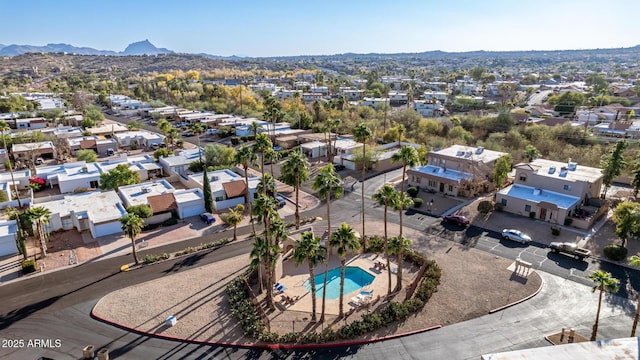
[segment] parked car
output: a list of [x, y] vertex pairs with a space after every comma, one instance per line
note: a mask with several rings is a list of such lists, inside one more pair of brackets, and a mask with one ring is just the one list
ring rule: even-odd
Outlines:
[[502, 232], [502, 238], [518, 242], [523, 244], [527, 244], [531, 242], [532, 240], [530, 236], [518, 230], [514, 229], [504, 229]]
[[208, 212], [207, 212], [200, 214], [200, 219], [208, 225], [216, 222], [214, 215]]
[[456, 214], [451, 214], [443, 217], [444, 222], [455, 224], [459, 226], [465, 226], [469, 224], [470, 223], [469, 219], [462, 215]]
[[283, 196], [279, 195], [276, 195], [276, 200], [278, 203], [280, 209], [286, 205], [286, 200]]
[[345, 168], [345, 166], [341, 164], [334, 164], [334, 168], [336, 172], [337, 171], [344, 170]]
[[108, 156], [111, 156], [115, 154], [115, 150], [112, 148], [108, 148], [106, 152]]
[[182, 133], [182, 136], [185, 137], [190, 137], [194, 136], [194, 133], [191, 131], [186, 131]]
[[42, 157], [39, 157], [35, 159], [35, 165], [40, 165], [44, 164], [45, 161], [44, 160]]

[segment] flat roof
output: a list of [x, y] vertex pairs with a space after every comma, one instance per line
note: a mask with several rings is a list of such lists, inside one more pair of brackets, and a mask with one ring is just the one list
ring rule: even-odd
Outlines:
[[78, 194], [66, 195], [61, 199], [37, 204], [49, 209], [54, 214], [60, 214], [61, 217], [68, 216], [73, 212], [75, 213], [86, 212], [89, 219], [94, 223], [98, 223], [116, 220], [126, 215], [126, 211], [115, 191], [106, 191], [104, 192], [96, 191]]
[[122, 132], [126, 131], [129, 129], [127, 127], [117, 123], [112, 123], [108, 124], [105, 124], [101, 126], [99, 126], [88, 128], [85, 130], [93, 134], [111, 133]]
[[[224, 169], [207, 173], [210, 183], [212, 192], [224, 191], [222, 183], [225, 183], [237, 180], [241, 180], [244, 181], [244, 177], [228, 169]], [[203, 173], [202, 172], [194, 174], [188, 176], [191, 180], [195, 182], [201, 187], [203, 183]], [[261, 180], [257, 177], [249, 177], [249, 183], [248, 185], [249, 189], [254, 189]]]
[[474, 178], [472, 174], [450, 169], [446, 169], [442, 167], [431, 165], [427, 165], [420, 167], [410, 169], [410, 171], [422, 173], [437, 177], [443, 178], [456, 181]]
[[515, 184], [499, 191], [498, 193], [512, 197], [538, 203], [542, 202], [542, 201], [555, 204], [560, 208], [565, 209], [570, 208], [581, 200], [579, 197], [572, 196], [546, 190], [518, 184]]
[[179, 204], [194, 201], [202, 201], [204, 198], [202, 191], [199, 189], [185, 189], [181, 190], [177, 190], [173, 193], [177, 203]]
[[42, 142], [27, 143], [19, 144], [13, 144], [12, 149], [12, 151], [16, 152], [21, 151], [29, 151], [43, 149], [54, 148], [54, 146], [53, 142], [49, 141], [46, 141]]
[[482, 355], [481, 360], [530, 360], [545, 359], [568, 360], [578, 359], [585, 360], [618, 359], [640, 359], [640, 344], [637, 337], [633, 338], [628, 338], [604, 340], [599, 340], [591, 342], [584, 342], [552, 346], [548, 346], [490, 354]]
[[118, 187], [118, 193], [128, 206], [135, 205], [148, 204], [147, 198], [150, 196], [160, 195], [174, 192], [175, 188], [165, 180], [159, 180], [155, 181]]
[[460, 145], [453, 145], [447, 148], [434, 151], [430, 151], [429, 154], [436, 154], [449, 157], [456, 158], [464, 158], [475, 161], [480, 161], [487, 163], [494, 161], [503, 156], [507, 154], [507, 153], [485, 149], [482, 147], [475, 147]]
[[[28, 170], [22, 170], [14, 171], [13, 173], [13, 177], [15, 181], [25, 178], [30, 178], [31, 176], [31, 171], [27, 169]], [[12, 181], [11, 180], [11, 173], [9, 172], [0, 172], [0, 182]]]
[[[63, 181], [82, 178], [90, 177], [92, 178], [100, 176], [101, 171], [96, 163], [88, 163], [77, 167], [63, 168], [63, 172], [58, 172], [58, 180], [62, 182]], [[83, 167], [87, 169], [87, 172], [83, 171]]]
[[16, 234], [17, 232], [17, 222], [14, 220], [10, 220], [6, 221], [1, 221], [0, 224], [0, 237]]
[[[534, 171], [539, 176], [543, 176], [551, 178], [562, 178], [568, 181], [579, 181], [594, 182], [598, 180], [603, 176], [602, 169], [598, 168], [590, 167], [570, 162], [561, 162], [543, 159], [536, 159], [529, 163], [522, 163], [518, 164], [513, 168], [528, 168]], [[566, 167], [566, 171], [562, 170]]]

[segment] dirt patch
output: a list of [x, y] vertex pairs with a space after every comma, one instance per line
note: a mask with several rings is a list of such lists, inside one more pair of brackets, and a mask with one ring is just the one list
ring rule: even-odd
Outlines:
[[574, 343], [585, 342], [589, 341], [589, 339], [575, 332], [573, 339], [570, 339], [569, 334], [570, 336], [570, 329], [565, 329], [564, 333], [560, 332], [550, 335], [546, 336], [545, 339], [554, 345], [558, 345]]
[[84, 242], [80, 233], [74, 230], [62, 231], [51, 233], [47, 242], [47, 257], [41, 258], [41, 252], [39, 246], [39, 240], [31, 236], [27, 241], [27, 254], [32, 257], [35, 255], [38, 259], [38, 268], [42, 265], [44, 270], [49, 270], [80, 263], [93, 259], [103, 254], [97, 241], [93, 241], [88, 243]]

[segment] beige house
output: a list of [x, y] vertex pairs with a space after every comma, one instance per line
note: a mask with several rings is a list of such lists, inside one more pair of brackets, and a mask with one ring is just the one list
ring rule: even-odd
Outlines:
[[432, 190], [454, 196], [462, 196], [471, 197], [478, 193], [489, 191], [493, 189], [492, 181], [493, 169], [496, 161], [507, 153], [483, 149], [483, 147], [472, 147], [460, 145], [454, 145], [448, 148], [431, 151], [427, 154], [428, 160], [428, 165], [410, 169], [407, 172], [409, 185], [428, 190]]
[[553, 223], [562, 224], [566, 223], [565, 219], [571, 218], [571, 222], [575, 227], [587, 228], [591, 223], [590, 219], [596, 217], [602, 210], [598, 207], [590, 206], [590, 199], [598, 198], [603, 182], [603, 177], [601, 169], [579, 165], [570, 160], [566, 163], [542, 159], [537, 159], [529, 163], [520, 163], [514, 167], [515, 173], [514, 184], [496, 193], [496, 203], [501, 205], [505, 211]]

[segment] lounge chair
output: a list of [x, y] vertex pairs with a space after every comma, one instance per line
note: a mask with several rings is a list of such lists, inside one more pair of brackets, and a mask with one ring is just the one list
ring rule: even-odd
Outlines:
[[363, 290], [359, 292], [361, 293], [359, 294], [369, 296], [373, 296], [374, 290]]
[[287, 289], [286, 286], [283, 285], [279, 283], [275, 283], [274, 285], [274, 289], [278, 292], [276, 293], [280, 293]]
[[371, 297], [371, 295], [359, 294], [356, 296], [351, 298], [349, 302], [350, 303], [354, 304], [356, 306], [360, 306], [365, 304]]

